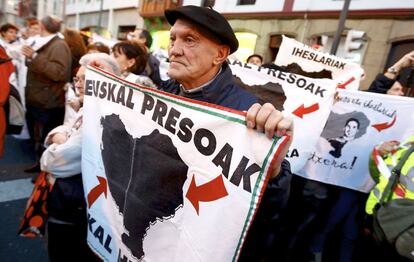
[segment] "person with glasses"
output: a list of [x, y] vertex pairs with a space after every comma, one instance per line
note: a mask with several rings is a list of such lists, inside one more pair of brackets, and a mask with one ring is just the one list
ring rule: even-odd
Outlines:
[[119, 68], [116, 62], [109, 55], [100, 53], [84, 55], [80, 60], [81, 66], [73, 80], [77, 91], [79, 102], [79, 108], [76, 117], [70, 122], [54, 128], [46, 137], [45, 144], [47, 147], [40, 160], [41, 170], [47, 172], [49, 182], [53, 184], [53, 188], [48, 198], [47, 209], [49, 215], [47, 228], [48, 232], [48, 252], [50, 261], [100, 261], [89, 248], [87, 244], [87, 223], [86, 202], [84, 196], [81, 169], [81, 160], [82, 130], [83, 118], [82, 109], [84, 93], [84, 85], [86, 66], [92, 59], [97, 59], [109, 65], [114, 72], [119, 72]]

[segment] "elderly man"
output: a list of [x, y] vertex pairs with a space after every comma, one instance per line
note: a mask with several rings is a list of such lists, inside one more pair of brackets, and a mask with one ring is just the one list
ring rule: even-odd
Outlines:
[[65, 99], [65, 92], [64, 87], [65, 83], [69, 81], [71, 66], [71, 55], [70, 50], [66, 42], [57, 35], [61, 27], [61, 22], [56, 17], [48, 16], [41, 20], [41, 37], [35, 45], [39, 47], [35, 50], [30, 46], [26, 45], [22, 47], [22, 54], [26, 56], [26, 62], [28, 69], [27, 75], [26, 98], [26, 103], [27, 111], [26, 116], [29, 132], [35, 144], [35, 148], [37, 155], [37, 163], [32, 167], [26, 170], [28, 172], [36, 172], [40, 170], [38, 161], [43, 151], [42, 145], [47, 133], [55, 127], [63, 123]]
[[[211, 9], [193, 6], [185, 6], [174, 9], [165, 10], [165, 16], [172, 27], [170, 31], [169, 59], [170, 65], [168, 72], [171, 79], [161, 84], [159, 89], [174, 94], [188, 98], [247, 112], [246, 119], [247, 127], [256, 129], [271, 138], [275, 135], [279, 136], [287, 134], [293, 136], [293, 121], [283, 117], [282, 113], [277, 110], [269, 103], [262, 105], [257, 103], [258, 99], [234, 83], [232, 74], [226, 60], [229, 55], [237, 50], [238, 42], [229, 24], [223, 16]], [[289, 164], [284, 158], [290, 145], [290, 141], [282, 150], [276, 162], [260, 206], [242, 251], [239, 261], [256, 261], [267, 258], [275, 233], [275, 229], [281, 210], [287, 201], [291, 174]], [[107, 63], [95, 59], [90, 64], [107, 70], [111, 70]]]
[[[270, 139], [275, 133], [278, 137], [285, 134], [293, 135], [293, 124], [291, 120], [286, 118], [269, 103], [262, 106], [257, 103], [257, 98], [244, 90], [233, 82], [232, 73], [226, 61], [227, 57], [238, 49], [238, 42], [231, 27], [223, 16], [211, 9], [193, 6], [185, 6], [174, 9], [165, 10], [165, 16], [172, 27], [170, 31], [169, 57], [170, 65], [168, 72], [171, 79], [161, 85], [160, 89], [170, 93], [193, 99], [247, 112], [246, 120], [248, 128], [255, 128], [259, 131], [264, 131]], [[283, 149], [275, 165], [272, 177], [269, 181], [265, 194], [255, 220], [250, 231], [240, 259], [244, 261], [255, 261], [264, 257], [269, 250], [265, 250], [270, 244], [273, 234], [272, 229], [282, 207], [287, 199], [290, 179], [290, 168], [288, 162], [283, 160], [290, 144]]]

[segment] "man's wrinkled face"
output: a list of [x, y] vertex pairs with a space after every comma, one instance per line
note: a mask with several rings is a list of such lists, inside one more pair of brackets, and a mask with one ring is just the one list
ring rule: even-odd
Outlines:
[[17, 38], [17, 30], [13, 28], [9, 28], [8, 30], [2, 33], [2, 35], [6, 42], [10, 43], [16, 40]]
[[201, 34], [194, 24], [186, 20], [178, 19], [172, 27], [170, 31], [170, 41], [168, 50], [170, 66], [169, 67], [168, 74], [171, 78], [176, 80], [181, 83], [183, 82], [196, 81], [200, 80], [205, 74], [213, 68], [215, 56], [216, 58], [219, 51], [220, 45]]

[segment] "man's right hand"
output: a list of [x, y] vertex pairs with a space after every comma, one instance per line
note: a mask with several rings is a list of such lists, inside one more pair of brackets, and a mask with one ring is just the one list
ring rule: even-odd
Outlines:
[[279, 137], [286, 135], [290, 136], [289, 141], [285, 144], [276, 160], [271, 176], [273, 178], [279, 175], [281, 168], [281, 164], [285, 157], [292, 142], [293, 136], [293, 126], [294, 128], [293, 120], [283, 116], [282, 112], [278, 111], [272, 104], [268, 103], [264, 104], [263, 106], [257, 103], [252, 105], [247, 112], [246, 119], [248, 129], [249, 128], [256, 128], [260, 132], [264, 132], [269, 139], [270, 139], [275, 135]]

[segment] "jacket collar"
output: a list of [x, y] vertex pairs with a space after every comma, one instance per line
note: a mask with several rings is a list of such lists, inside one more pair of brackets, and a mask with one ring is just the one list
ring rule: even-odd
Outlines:
[[205, 85], [199, 90], [195, 92], [188, 93], [181, 90], [180, 93], [182, 95], [189, 98], [203, 98], [203, 100], [207, 102], [214, 103], [220, 99], [223, 95], [227, 87], [233, 83], [232, 79], [233, 79], [232, 73], [226, 61], [222, 66], [221, 71], [218, 75], [216, 75], [214, 79]]

